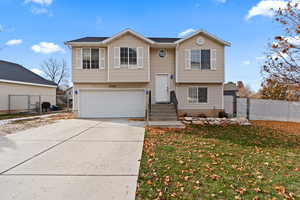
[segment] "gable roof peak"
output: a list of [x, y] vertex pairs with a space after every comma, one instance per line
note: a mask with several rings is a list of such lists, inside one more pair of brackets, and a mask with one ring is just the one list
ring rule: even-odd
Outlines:
[[135, 36], [151, 44], [152, 44], [155, 42], [153, 41], [148, 38], [147, 38], [131, 29], [127, 28], [122, 31], [114, 35], [113, 36], [102, 41], [104, 44], [107, 43], [111, 42], [111, 41], [116, 39], [120, 37], [125, 34], [130, 33]]
[[231, 46], [231, 43], [223, 40], [211, 33], [210, 33], [207, 31], [203, 29], [198, 29], [198, 30], [191, 34], [186, 37], [183, 38], [175, 42], [177, 44], [178, 44], [197, 35], [201, 33], [202, 33], [207, 36], [226, 46]]

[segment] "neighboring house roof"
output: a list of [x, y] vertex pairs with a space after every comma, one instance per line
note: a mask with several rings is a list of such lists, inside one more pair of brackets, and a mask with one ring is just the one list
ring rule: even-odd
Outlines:
[[155, 43], [167, 43], [178, 44], [200, 33], [202, 33], [207, 36], [211, 38], [224, 45], [229, 46], [232, 44], [228, 42], [227, 42], [208, 32], [203, 30], [199, 30], [189, 36], [188, 36], [184, 38], [179, 38], [159, 37], [145, 37], [142, 35], [130, 29], [125, 29], [125, 30], [111, 37], [85, 37], [65, 42], [65, 44], [80, 43], [100, 43], [104, 44], [109, 42], [127, 33], [130, 33], [136, 36], [141, 39], [146, 41], [152, 44]]
[[45, 79], [29, 70], [22, 66], [18, 64], [0, 60], [0, 82], [6, 82], [22, 84], [38, 85], [45, 86], [53, 87], [57, 87], [57, 84], [51, 81]]
[[232, 82], [227, 82], [229, 83], [224, 84], [224, 91], [238, 91], [238, 88], [236, 84]]

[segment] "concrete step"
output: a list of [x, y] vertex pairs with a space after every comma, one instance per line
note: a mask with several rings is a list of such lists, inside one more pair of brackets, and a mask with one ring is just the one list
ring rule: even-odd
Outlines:
[[176, 113], [176, 110], [174, 109], [151, 109], [151, 113]]
[[177, 117], [177, 116], [176, 112], [170, 112], [166, 113], [168, 112], [164, 112], [152, 113], [151, 111], [150, 116], [165, 117], [173, 116]]
[[152, 103], [151, 108], [175, 108], [174, 104], [153, 104]]
[[157, 116], [153, 117], [155, 116], [150, 116], [150, 121], [177, 121], [177, 119], [178, 121], [177, 116], [171, 117], [155, 117]]

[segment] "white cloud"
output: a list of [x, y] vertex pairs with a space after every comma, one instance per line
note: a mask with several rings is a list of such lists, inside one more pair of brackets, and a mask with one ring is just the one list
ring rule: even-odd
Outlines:
[[266, 56], [259, 56], [255, 58], [257, 59], [255, 60], [262, 60], [266, 59]]
[[226, 0], [216, 0], [217, 2], [222, 3], [226, 3], [228, 1]]
[[53, 2], [53, 0], [25, 0], [25, 3], [35, 3], [46, 6], [51, 5]]
[[244, 63], [242, 64], [246, 65], [250, 65], [252, 63], [248, 60], [246, 60], [242, 62]]
[[179, 33], [178, 36], [179, 37], [185, 37], [195, 32], [196, 30], [192, 28], [191, 28], [184, 30], [184, 31]]
[[41, 76], [45, 75], [44, 74], [42, 70], [41, 72], [41, 70], [37, 68], [33, 68], [32, 70], [31, 68], [31, 71]]
[[285, 8], [287, 5], [287, 1], [281, 0], [261, 0], [257, 5], [253, 7], [249, 10], [247, 16], [245, 17], [247, 21], [248, 20], [253, 17], [256, 16], [262, 15], [263, 16], [272, 17], [274, 14], [274, 10], [277, 10], [281, 8]]
[[13, 39], [6, 42], [7, 47], [8, 46], [12, 46], [21, 44], [23, 41], [20, 39]]
[[41, 7], [42, 8], [36, 7], [32, 7], [31, 10], [32, 13], [37, 15], [40, 14], [47, 14], [49, 12], [47, 8]]
[[31, 48], [34, 52], [38, 53], [49, 54], [59, 52], [63, 53], [66, 51], [58, 45], [50, 42], [39, 42], [41, 43], [32, 46]]
[[96, 24], [99, 24], [97, 25], [102, 24], [103, 20], [102, 18], [98, 16], [97, 18], [96, 16]]

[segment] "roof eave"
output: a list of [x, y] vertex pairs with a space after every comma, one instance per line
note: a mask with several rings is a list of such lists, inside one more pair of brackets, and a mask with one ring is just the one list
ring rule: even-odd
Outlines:
[[105, 43], [101, 42], [65, 42], [64, 44], [69, 46], [84, 45], [102, 45]]
[[4, 79], [0, 79], [0, 82], [9, 83], [17, 84], [28, 85], [36, 86], [49, 87], [57, 88], [59, 86], [55, 85], [44, 84], [36, 83], [26, 82], [20, 81], [8, 80]]

